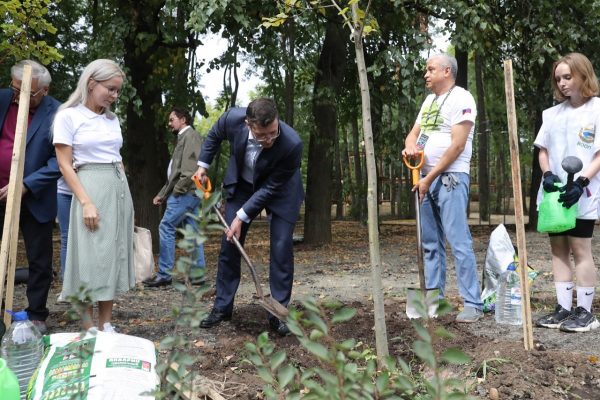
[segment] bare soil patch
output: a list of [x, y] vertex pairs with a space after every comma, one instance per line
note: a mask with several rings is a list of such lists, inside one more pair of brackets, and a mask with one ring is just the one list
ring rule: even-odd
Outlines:
[[[456, 324], [454, 314], [435, 320], [456, 335], [454, 339], [436, 344], [440, 351], [449, 346], [457, 346], [472, 357], [470, 365], [450, 368], [448, 372], [464, 379], [473, 397], [490, 398], [490, 390], [497, 389], [501, 399], [600, 399], [600, 330], [582, 334], [568, 334], [553, 330], [534, 328], [535, 351], [524, 351], [522, 328], [497, 325], [492, 314], [475, 324]], [[315, 248], [300, 243], [296, 247], [296, 266], [293, 305], [297, 306], [302, 297], [335, 298], [359, 311], [353, 320], [335, 329], [334, 336], [340, 339], [354, 338], [374, 347], [373, 320], [367, 228], [358, 223], [342, 221], [333, 223], [333, 241], [331, 245]], [[251, 365], [242, 362], [245, 356], [244, 343], [251, 341], [268, 328], [266, 312], [251, 299], [254, 291], [247, 269], [243, 266], [243, 274], [232, 321], [199, 333], [195, 348], [200, 358], [196, 372], [218, 383], [218, 389], [225, 398], [248, 399], [260, 398], [262, 382]], [[380, 231], [387, 327], [391, 354], [409, 361], [414, 359], [410, 346], [417, 336], [404, 313], [406, 288], [417, 286], [415, 226], [395, 225], [382, 225]], [[146, 289], [139, 287], [117, 300], [114, 325], [122, 332], [146, 338], [157, 343], [172, 332], [175, 327], [171, 311], [173, 306], [181, 301], [180, 296], [173, 288]], [[528, 263], [540, 272], [532, 288], [532, 310], [536, 317], [553, 309], [555, 302], [550, 265], [549, 243], [546, 235], [527, 232]], [[264, 221], [253, 223], [246, 245], [249, 254], [258, 267], [260, 277], [266, 288], [268, 264], [268, 227]], [[50, 316], [48, 323], [51, 332], [77, 331], [78, 326], [67, 320], [65, 313], [69, 306], [54, 304], [60, 289], [60, 282], [54, 282], [49, 299]], [[302, 366], [311, 366], [315, 362], [294, 337], [281, 338], [271, 335], [277, 347], [286, 350], [292, 362]], [[483, 269], [489, 236], [495, 226], [473, 226], [472, 230], [479, 271]], [[215, 232], [205, 246], [208, 266], [208, 282], [214, 282], [216, 261], [219, 247], [219, 235]], [[449, 259], [448, 301], [458, 309], [463, 305], [457, 294], [453, 261]], [[26, 304], [24, 284], [16, 287], [16, 305], [22, 307]], [[208, 296], [198, 307], [209, 312], [213, 298]], [[594, 240], [594, 254], [600, 254], [600, 242], [597, 236]], [[56, 263], [58, 267], [58, 237], [56, 243]], [[483, 375], [483, 365], [487, 366], [487, 374]], [[302, 234], [301, 223], [296, 232]], [[596, 300], [595, 310], [600, 309]]]

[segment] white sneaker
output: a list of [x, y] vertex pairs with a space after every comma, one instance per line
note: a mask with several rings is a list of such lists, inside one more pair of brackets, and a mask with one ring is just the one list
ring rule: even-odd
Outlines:
[[108, 333], [117, 333], [115, 329], [111, 324], [111, 323], [108, 322], [103, 324], [103, 332]]

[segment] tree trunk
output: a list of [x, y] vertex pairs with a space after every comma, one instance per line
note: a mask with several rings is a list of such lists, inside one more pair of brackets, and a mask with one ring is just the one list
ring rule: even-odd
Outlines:
[[360, 134], [357, 120], [358, 116], [357, 114], [354, 118], [351, 118], [352, 133], [353, 143], [354, 163], [355, 181], [353, 199], [353, 213], [359, 221], [366, 221], [367, 217], [366, 212], [367, 207], [366, 200], [366, 184], [364, 178], [361, 153]]
[[327, 244], [331, 242], [331, 190], [333, 158], [332, 150], [336, 141], [337, 129], [337, 119], [336, 96], [340, 90], [345, 66], [346, 54], [345, 36], [342, 24], [336, 19], [330, 19], [327, 23], [326, 34], [317, 67], [313, 97], [313, 112], [315, 123], [315, 130], [310, 136], [307, 170], [307, 185], [305, 207], [304, 242], [308, 244], [317, 245]]
[[[537, 195], [542, 177], [542, 172], [539, 163], [539, 148], [534, 145], [533, 152], [532, 162], [531, 185], [529, 191], [530, 198], [529, 201], [529, 220], [526, 228], [531, 231], [535, 231], [537, 227], [538, 216], [537, 207]], [[534, 132], [538, 132], [542, 123], [542, 110], [538, 110], [536, 113], [535, 128]]]
[[294, 20], [292, 19], [285, 25], [284, 38], [284, 47], [286, 51], [286, 58], [284, 82], [284, 103], [285, 109], [284, 114], [285, 122], [292, 127], [294, 126], [294, 107], [295, 89], [294, 85], [295, 75], [295, 27]]
[[477, 113], [479, 121], [478, 128], [478, 181], [479, 211], [480, 217], [482, 221], [489, 221], [489, 185], [488, 162], [488, 151], [489, 145], [487, 112], [486, 108], [483, 78], [483, 70], [484, 60], [480, 53], [475, 54], [475, 76], [477, 91]]
[[468, 53], [457, 47], [455, 49], [455, 57], [457, 61], [458, 67], [458, 71], [456, 81], [456, 85], [468, 90]]
[[[153, 71], [156, 62], [154, 55], [158, 46], [158, 41], [144, 47], [140, 47], [138, 41], [139, 34], [144, 34], [158, 38], [159, 34], [156, 30], [157, 26], [141, 17], [147, 11], [150, 16], [153, 10], [145, 10], [142, 4], [123, 0], [119, 2], [119, 9], [124, 10], [122, 14], [130, 16], [130, 34], [126, 36], [124, 45], [125, 49], [124, 64], [129, 74], [128, 79], [140, 99], [144, 99], [137, 111], [134, 101], [128, 102], [126, 108], [127, 121], [125, 138], [126, 168], [129, 178], [129, 184], [134, 204], [136, 224], [150, 229], [153, 233], [158, 232], [159, 216], [159, 209], [152, 204], [152, 199], [158, 192], [165, 180], [156, 178], [165, 176], [169, 157], [163, 129], [158, 129], [157, 126], [164, 126], [164, 121], [157, 121], [156, 119], [162, 106], [162, 99], [160, 87], [146, 84], [152, 81]], [[158, 249], [158, 234], [153, 234], [153, 248]]]
[[339, 140], [334, 141], [334, 157], [333, 180], [333, 185], [334, 201], [336, 206], [336, 210], [335, 219], [339, 220], [343, 219], [344, 215], [343, 187], [342, 179], [341, 160], [340, 151]]
[[[347, 133], [346, 129], [342, 129], [342, 147], [340, 150], [342, 174], [344, 180], [342, 189], [345, 193], [347, 189], [350, 194], [351, 201], [353, 201], [352, 194], [350, 191], [353, 185], [352, 177], [350, 168], [349, 149], [348, 144]], [[344, 202], [346, 202], [347, 198], [344, 198]]]
[[381, 275], [382, 266], [380, 256], [377, 206], [377, 178], [373, 137], [371, 123], [370, 94], [362, 40], [362, 25], [358, 22], [357, 3], [352, 3], [352, 12], [354, 29], [353, 34], [361, 95], [363, 130], [364, 134], [368, 184], [367, 196], [368, 218], [369, 247], [372, 275], [372, 293], [374, 305], [376, 348], [378, 363], [380, 368], [385, 365], [385, 358], [389, 355], [385, 317], [384, 300]]

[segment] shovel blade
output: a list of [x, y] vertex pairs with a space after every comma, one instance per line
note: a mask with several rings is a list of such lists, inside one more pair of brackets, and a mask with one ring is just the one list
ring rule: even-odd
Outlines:
[[284, 322], [287, 320], [288, 313], [288, 309], [268, 295], [258, 299], [258, 303], [268, 312], [280, 320]]
[[406, 313], [409, 319], [423, 318], [422, 311], [424, 306], [427, 311], [428, 318], [436, 318], [439, 304], [439, 289], [427, 289], [426, 292], [425, 299], [419, 288], [407, 288]]

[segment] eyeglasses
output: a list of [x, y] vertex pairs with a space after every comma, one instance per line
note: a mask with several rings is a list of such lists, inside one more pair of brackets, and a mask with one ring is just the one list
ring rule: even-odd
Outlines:
[[280, 136], [281, 132], [280, 126], [278, 126], [277, 132], [273, 134], [269, 134], [259, 137], [253, 132], [255, 140], [260, 143], [264, 143], [273, 141], [278, 137]]
[[[9, 84], [9, 88], [12, 90], [15, 95], [20, 96], [21, 90], [21, 89], [16, 87], [11, 84]], [[30, 93], [30, 97], [35, 97], [42, 92], [45, 88], [43, 87], [34, 93]]]
[[121, 90], [117, 88], [113, 87], [106, 86], [106, 85], [99, 81], [97, 81], [98, 83], [99, 84], [104, 87], [108, 91], [109, 95], [115, 95], [118, 97], [120, 96]]

